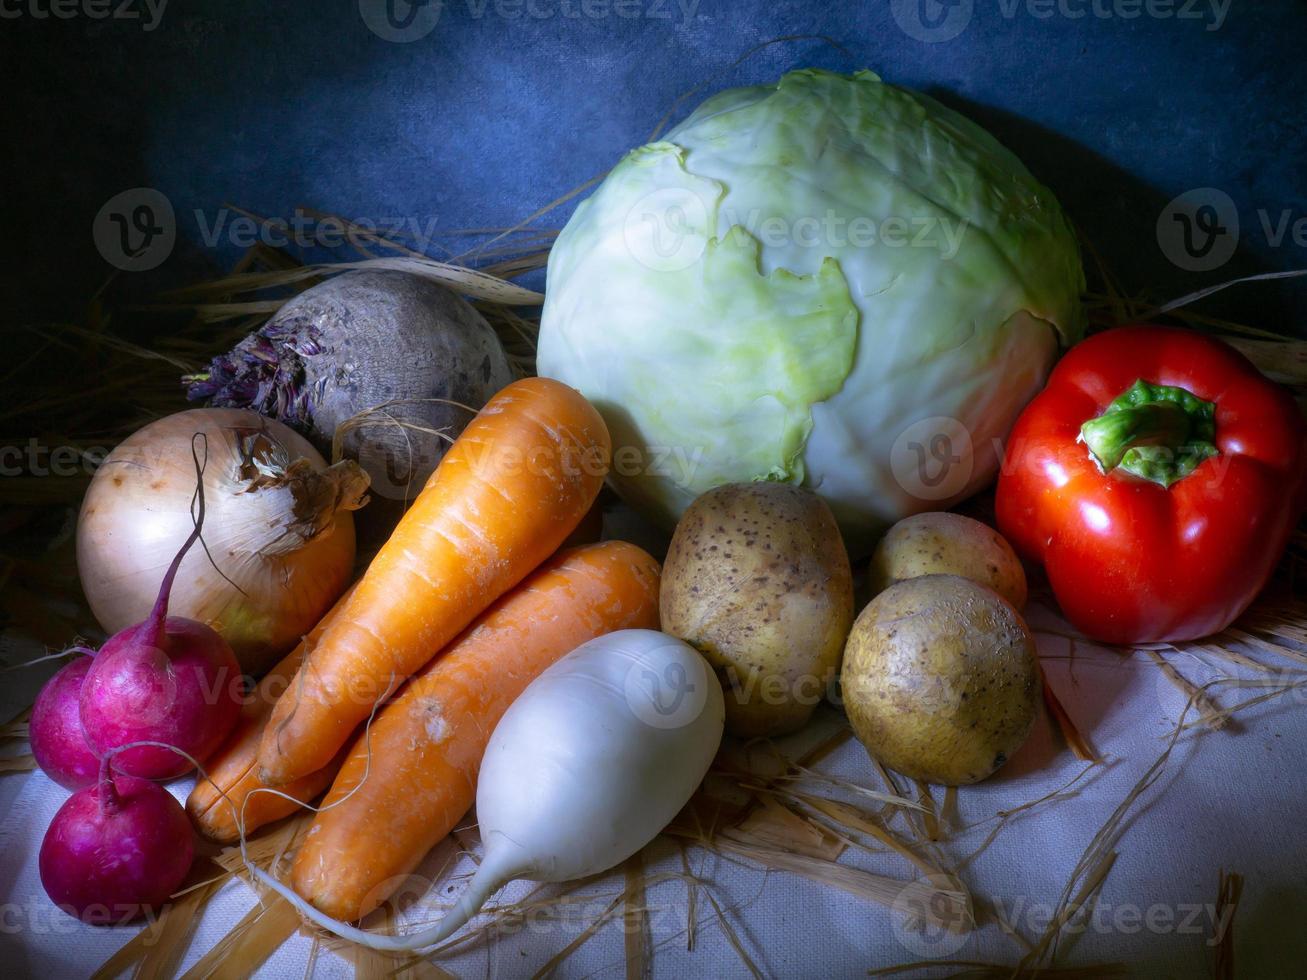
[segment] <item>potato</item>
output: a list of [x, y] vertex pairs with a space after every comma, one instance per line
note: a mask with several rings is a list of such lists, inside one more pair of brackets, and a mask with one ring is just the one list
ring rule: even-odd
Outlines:
[[950, 574], [963, 576], [991, 588], [1005, 598], [1019, 611], [1024, 608], [1027, 596], [1027, 585], [1023, 567], [1009, 544], [997, 531], [978, 521], [951, 512], [932, 512], [908, 517], [893, 525], [877, 546], [870, 565], [870, 583], [874, 595], [901, 581], [930, 574]]
[[841, 677], [842, 692], [847, 714], [858, 738], [874, 758], [907, 776], [945, 785], [972, 784], [992, 774], [1024, 743], [1036, 717], [1042, 689], [1034, 639], [1014, 607], [991, 589], [957, 575], [927, 575], [895, 584], [876, 597], [857, 618], [847, 643]]
[[702, 495], [687, 509], [676, 528], [665, 562], [660, 595], [662, 630], [690, 642], [708, 658], [725, 688], [727, 731], [741, 737], [782, 734], [798, 729], [808, 720], [836, 672], [853, 616], [852, 580], [848, 556], [830, 507], [813, 492], [787, 484], [760, 482], [721, 486]]

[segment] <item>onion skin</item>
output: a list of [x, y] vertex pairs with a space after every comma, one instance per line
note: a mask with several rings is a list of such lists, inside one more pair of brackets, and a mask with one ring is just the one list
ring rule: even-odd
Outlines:
[[[119, 746], [138, 741], [156, 741], [175, 746], [201, 760], [210, 755], [235, 726], [242, 708], [242, 681], [239, 667], [229, 647], [215, 631], [193, 620], [170, 616], [166, 619], [163, 643], [155, 647], [148, 633], [152, 624], [147, 621], [110, 637], [96, 656], [82, 688], [79, 713], [88, 742], [100, 756]], [[140, 746], [117, 753], [114, 764], [122, 773], [152, 779], [166, 779], [180, 776], [194, 768], [185, 757], [159, 746]]]
[[[116, 633], [147, 618], [165, 569], [193, 526], [190, 509], [195, 482], [190, 449], [193, 434], [204, 433], [209, 447], [203, 482], [209, 513], [203, 538], [208, 549], [194, 548], [184, 560], [170, 599], [173, 614], [211, 626], [226, 639], [244, 670], [256, 675], [293, 647], [323, 615], [347, 585], [356, 553], [352, 509], [361, 505], [366, 478], [353, 462], [330, 468], [307, 440], [282, 424], [245, 410], [194, 409], [163, 418], [142, 428], [118, 446], [97, 471], [84, 500], [77, 528], [77, 559], [82, 585], [94, 615], [107, 633]], [[257, 446], [265, 473], [242, 462], [249, 446]]]
[[94, 784], [101, 762], [86, 739], [79, 711], [79, 701], [85, 678], [92, 665], [91, 657], [81, 655], [51, 677], [42, 688], [33, 706], [29, 727], [31, 751], [38, 765], [49, 778], [68, 789], [75, 790]]
[[115, 924], [137, 918], [148, 909], [163, 905], [184, 881], [194, 857], [193, 835], [184, 811], [170, 793], [148, 780], [124, 775], [106, 776], [96, 785], [77, 790], [59, 809], [48, 828], [39, 852], [39, 869], [43, 886], [55, 906], [91, 925]]

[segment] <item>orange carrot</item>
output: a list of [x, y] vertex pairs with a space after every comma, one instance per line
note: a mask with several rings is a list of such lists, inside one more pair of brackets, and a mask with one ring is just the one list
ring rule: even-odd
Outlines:
[[657, 628], [659, 564], [640, 548], [624, 542], [610, 541], [560, 553], [514, 591], [505, 596], [413, 680], [401, 696], [386, 707], [371, 726], [370, 743], [361, 736], [333, 784], [292, 867], [293, 888], [327, 915], [346, 920], [357, 920], [387, 899], [434, 845], [449, 833], [474, 802], [477, 775], [489, 738], [505, 710], [544, 669], [587, 640], [623, 628]]
[[[187, 811], [197, 829], [211, 840], [229, 844], [239, 839], [233, 804], [238, 811], [244, 805], [245, 828], [247, 833], [299, 810], [294, 802], [270, 793], [258, 793], [245, 805], [244, 800], [254, 789], [266, 787], [257, 774], [257, 756], [262, 733], [276, 701], [288, 686], [300, 666], [306, 651], [314, 647], [354, 590], [352, 586], [292, 651], [265, 676], [252, 692], [235, 729], [224, 745], [204, 764], [210, 780], [199, 778], [186, 803]], [[343, 754], [332, 765], [277, 789], [297, 800], [307, 803], [329, 786], [343, 759]], [[219, 787], [230, 802], [225, 801]]]
[[283, 785], [327, 765], [378, 700], [392, 692], [502, 594], [522, 580], [565, 540], [589, 509], [601, 488], [610, 452], [610, 436], [598, 412], [574, 389], [550, 379], [529, 378], [513, 383], [492, 398], [452, 446], [406, 515], [373, 561], [337, 620], [330, 625], [276, 706], [259, 748], [260, 777], [269, 785]]

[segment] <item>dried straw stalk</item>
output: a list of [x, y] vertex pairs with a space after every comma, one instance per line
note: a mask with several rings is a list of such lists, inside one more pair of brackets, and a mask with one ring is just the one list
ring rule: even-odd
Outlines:
[[1214, 932], [1211, 941], [1214, 950], [1213, 977], [1217, 980], [1234, 980], [1234, 918], [1243, 890], [1244, 880], [1242, 875], [1222, 870], [1219, 874], [1218, 895], [1213, 923]]
[[1048, 715], [1054, 722], [1066, 742], [1078, 759], [1096, 764], [1102, 761], [1100, 757], [1082, 734], [1045, 676], [1042, 687], [1043, 699]]

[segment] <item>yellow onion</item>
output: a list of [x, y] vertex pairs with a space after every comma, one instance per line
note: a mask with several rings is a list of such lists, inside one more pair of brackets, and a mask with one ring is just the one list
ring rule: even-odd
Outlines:
[[356, 550], [352, 511], [366, 502], [367, 476], [355, 463], [347, 460], [330, 467], [307, 440], [283, 424], [246, 410], [198, 409], [176, 413], [145, 426], [115, 448], [98, 469], [83, 502], [77, 529], [77, 561], [83, 588], [97, 621], [110, 635], [146, 618], [157, 596], [162, 575], [194, 526], [190, 509], [196, 486], [191, 443], [196, 432], [205, 435], [204, 483], [207, 511], [202, 548], [193, 548], [182, 562], [171, 596], [170, 613], [209, 624], [228, 641], [245, 671], [257, 674], [298, 642], [317, 622], [349, 583]]

